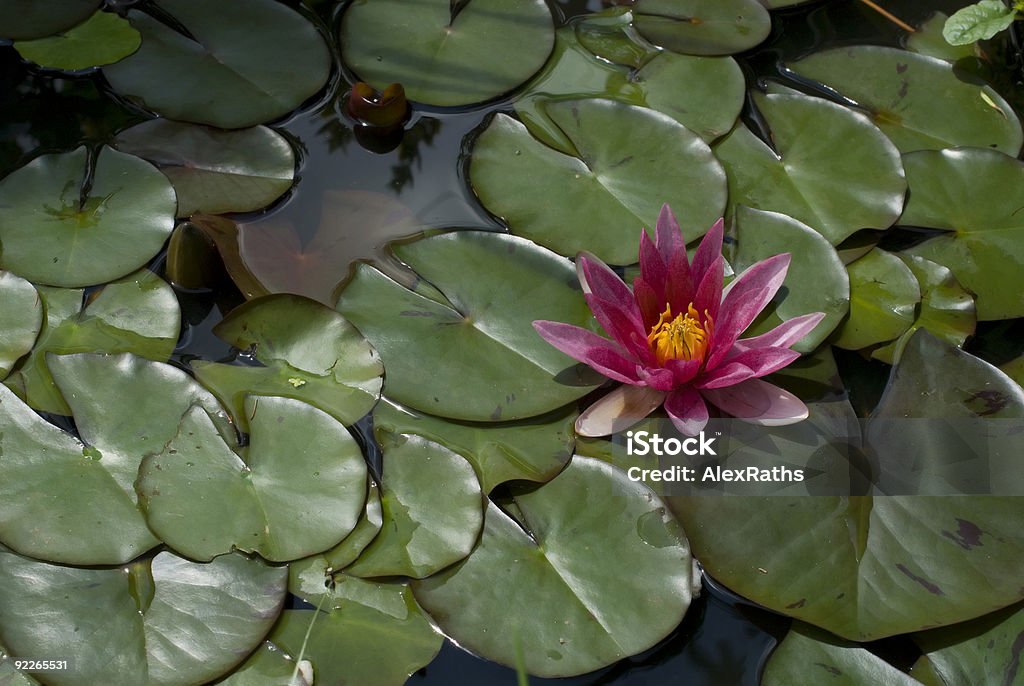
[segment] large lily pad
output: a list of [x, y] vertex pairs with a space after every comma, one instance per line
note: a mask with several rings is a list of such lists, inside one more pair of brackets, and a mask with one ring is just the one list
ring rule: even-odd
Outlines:
[[85, 146], [68, 153], [42, 155], [0, 181], [0, 240], [3, 246], [0, 265], [36, 283], [66, 287], [78, 287], [111, 281], [140, 267], [158, 252], [173, 228], [175, 196], [169, 181], [145, 160], [104, 147], [100, 150], [91, 173], [86, 167], [92, 162]]
[[531, 675], [556, 677], [585, 673], [647, 649], [677, 626], [690, 603], [694, 581], [689, 549], [681, 528], [657, 497], [644, 484], [628, 480], [624, 472], [596, 460], [577, 456], [557, 478], [533, 491], [518, 494], [507, 510], [516, 513], [518, 521], [493, 503], [488, 508], [481, 542], [465, 562], [440, 574], [412, 583], [417, 599], [448, 635], [462, 646], [486, 658], [508, 665], [520, 664]]
[[554, 28], [550, 10], [544, 0], [477, 0], [455, 3], [445, 0], [357, 0], [346, 9], [341, 25], [342, 58], [358, 78], [381, 90], [395, 82], [402, 84], [409, 99], [430, 105], [445, 106], [467, 105], [491, 99], [512, 90], [526, 81], [543, 66], [554, 44]]
[[19, 40], [28, 40], [46, 37], [69, 29], [86, 20], [102, 4], [101, 0], [53, 0], [42, 4], [34, 0], [0, 0], [0, 16], [3, 20], [0, 30], [0, 38]]
[[217, 682], [217, 686], [313, 686], [313, 681], [306, 676], [311, 676], [311, 667], [307, 660], [297, 663], [294, 658], [269, 641], [265, 641], [258, 649], [226, 678]]
[[466, 557], [474, 547], [483, 524], [483, 495], [472, 467], [463, 457], [438, 444], [414, 435], [397, 435], [384, 442], [384, 464], [381, 485], [383, 525], [379, 533], [345, 572], [358, 577], [405, 576], [415, 578], [426, 577]]
[[393, 246], [396, 255], [418, 273], [430, 289], [421, 280], [412, 291], [368, 264], [358, 264], [354, 276], [339, 298], [338, 308], [368, 339], [379, 352], [387, 371], [385, 394], [401, 403], [434, 415], [470, 421], [504, 421], [540, 415], [571, 402], [591, 391], [600, 380], [537, 337], [531, 322], [542, 318], [585, 326], [592, 320], [570, 261], [521, 238], [487, 232], [458, 231]]
[[200, 405], [215, 418], [222, 433], [234, 432], [213, 397], [179, 369], [128, 355], [108, 356], [81, 354], [50, 358], [51, 371], [74, 414], [81, 441], [43, 420], [4, 386], [0, 394], [0, 542], [25, 555], [61, 563], [85, 565], [120, 564], [138, 556], [158, 543], [143, 519], [133, 486], [144, 454], [161, 449], [177, 432], [179, 422], [190, 406]]
[[29, 675], [14, 668], [14, 659], [0, 642], [0, 686], [39, 686], [39, 682]]
[[17, 41], [14, 46], [22, 57], [42, 67], [72, 72], [115, 63], [136, 51], [141, 43], [141, 36], [129, 23], [116, 14], [108, 12], [96, 12], [88, 20], [60, 35], [28, 41]]
[[638, 0], [635, 7], [635, 25], [642, 35], [655, 44], [680, 53], [698, 55], [722, 55], [742, 52], [759, 45], [771, 32], [771, 19], [764, 5], [756, 0]]
[[134, 55], [102, 71], [117, 93], [169, 118], [227, 128], [242, 128], [278, 119], [302, 105], [326, 84], [331, 70], [331, 55], [318, 29], [300, 14], [275, 0], [220, 0], [211, 3], [186, 0], [159, 0], [156, 4], [188, 34], [179, 32], [153, 15], [135, 9], [127, 14], [133, 26], [143, 34], [142, 46]]
[[84, 683], [117, 686], [167, 686], [205, 683], [227, 672], [259, 644], [274, 622], [284, 599], [288, 571], [237, 554], [224, 556], [204, 565], [163, 552], [122, 569], [87, 569], [53, 565], [25, 558], [0, 547], [0, 639], [19, 657], [59, 656], [73, 662], [73, 670], [46, 673], [46, 683], [55, 686], [77, 686]]
[[561, 471], [572, 455], [574, 436], [573, 426], [578, 413], [574, 408], [524, 421], [486, 424], [453, 421], [425, 414], [400, 405], [383, 397], [373, 413], [375, 435], [379, 442], [384, 442], [390, 434], [414, 434], [438, 443], [460, 454], [473, 465], [485, 493], [489, 493], [497, 485], [511, 480], [547, 481]]
[[715, 145], [715, 153], [725, 166], [729, 179], [729, 200], [731, 209], [741, 205], [787, 214], [823, 234], [834, 246], [862, 228], [886, 228], [894, 222], [902, 209], [906, 184], [898, 151], [866, 117], [824, 100], [795, 94], [755, 95], [755, 100], [770, 130], [772, 146], [759, 139], [742, 123]]
[[227, 131], [163, 119], [154, 119], [137, 125], [119, 133], [113, 143], [117, 149], [151, 161], [171, 180], [178, 198], [177, 216], [189, 216], [197, 212], [216, 214], [254, 211], [269, 206], [291, 188], [295, 171], [295, 155], [290, 143], [274, 130], [263, 126], [235, 131]]
[[976, 295], [978, 320], [990, 320], [1024, 316], [1024, 213], [1018, 211], [1024, 190], [1024, 163], [991, 150], [961, 149], [957, 150], [923, 151], [905, 156], [904, 162], [911, 189], [907, 204], [899, 223], [903, 225], [941, 229], [947, 232], [923, 242], [905, 251], [948, 267], [962, 285]]
[[1020, 679], [1020, 655], [1024, 632], [1024, 610], [1018, 605], [967, 623], [915, 634], [914, 640], [925, 654], [912, 669], [912, 674], [928, 686], [954, 686], [958, 684], [983, 683], [1016, 685]]
[[171, 287], [158, 276], [147, 270], [141, 270], [91, 293], [87, 299], [83, 290], [38, 287], [39, 297], [45, 309], [45, 319], [39, 336], [30, 354], [15, 366], [6, 384], [36, 410], [70, 416], [71, 410], [54, 381], [48, 366], [48, 356], [87, 352], [115, 354], [129, 352], [144, 358], [160, 362], [167, 361], [176, 346], [180, 329], [180, 311], [177, 299]]
[[850, 289], [850, 308], [849, 317], [838, 330], [834, 343], [841, 348], [855, 350], [894, 340], [907, 332], [915, 320], [915, 312], [922, 296], [918, 281], [906, 263], [894, 254], [876, 248], [849, 265]]
[[384, 369], [376, 351], [356, 329], [337, 312], [315, 301], [299, 296], [281, 294], [263, 297], [241, 305], [215, 327], [217, 335], [241, 350], [248, 350], [264, 367], [239, 366], [201, 361], [192, 363], [197, 378], [215, 393], [231, 412], [244, 432], [248, 424], [243, 405], [247, 394], [274, 395], [294, 398], [312, 404], [346, 424], [353, 424], [371, 410], [379, 397]]
[[750, 336], [766, 332], [786, 320], [812, 312], [825, 312], [826, 318], [792, 348], [802, 352], [808, 352], [817, 348], [840, 322], [849, 309], [850, 285], [846, 270], [833, 246], [820, 234], [799, 221], [782, 214], [757, 210], [741, 206], [737, 208], [731, 234], [733, 238], [725, 247], [726, 255], [734, 270], [740, 272], [759, 261], [781, 253], [791, 253], [792, 259], [785, 283], [770, 306], [743, 335]]
[[244, 404], [249, 426], [249, 445], [235, 452], [200, 406], [192, 409], [183, 419], [178, 433], [158, 452], [142, 460], [136, 487], [150, 527], [165, 543], [193, 559], [208, 560], [234, 549], [258, 553], [270, 561], [287, 561], [321, 552], [340, 542], [355, 527], [365, 504], [367, 469], [358, 445], [345, 427], [324, 412], [302, 402], [286, 398], [249, 396]]
[[338, 572], [354, 562], [379, 533], [383, 524], [383, 513], [379, 486], [371, 480], [368, 485], [365, 508], [357, 524], [343, 540], [331, 549], [317, 555], [293, 562], [289, 566], [291, 578], [306, 577], [311, 573], [319, 579], [317, 583], [321, 583], [324, 576]]
[[0, 379], [5, 378], [15, 363], [32, 349], [43, 323], [43, 311], [42, 302], [38, 293], [31, 283], [11, 273], [0, 271], [0, 297], [4, 304], [0, 312]]
[[635, 263], [640, 228], [653, 226], [663, 203], [673, 206], [688, 240], [704, 234], [722, 213], [726, 198], [725, 173], [701, 138], [671, 118], [651, 110], [602, 99], [553, 101], [545, 106], [545, 113], [576, 149], [572, 156], [552, 149], [534, 139], [523, 124], [498, 113], [474, 144], [469, 171], [470, 181], [485, 207], [507, 221], [512, 232], [536, 241], [566, 256], [586, 249], [613, 265]]
[[1024, 136], [1019, 119], [1011, 107], [994, 89], [955, 70], [952, 64], [937, 58], [884, 46], [851, 46], [816, 52], [792, 65], [792, 69], [802, 77], [819, 81], [855, 103], [869, 114], [876, 125], [904, 152], [960, 146], [991, 147], [1013, 156], [1020, 152]]

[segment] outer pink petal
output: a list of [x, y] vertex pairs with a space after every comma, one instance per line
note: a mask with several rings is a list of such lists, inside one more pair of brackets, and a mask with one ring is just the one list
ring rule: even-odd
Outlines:
[[728, 359], [715, 369], [705, 374], [697, 385], [701, 388], [711, 389], [734, 385], [752, 378], [756, 378], [769, 374], [786, 366], [800, 357], [800, 353], [786, 348], [759, 348], [742, 352]]
[[[588, 252], [580, 252], [577, 258], [577, 274], [584, 292], [588, 294], [593, 294], [601, 299], [625, 305], [634, 301], [631, 290], [615, 272], [598, 258]], [[636, 313], [638, 322], [640, 313]]]
[[665, 398], [665, 393], [643, 386], [623, 385], [613, 390], [592, 405], [580, 415], [575, 424], [576, 433], [583, 436], [594, 437], [604, 436], [627, 429], [644, 418], [662, 404]]
[[590, 366], [599, 373], [612, 379], [627, 383], [636, 383], [640, 380], [637, 375], [637, 364], [635, 360], [630, 360], [627, 354], [613, 342], [583, 328], [560, 322], [539, 320], [533, 322], [533, 326], [540, 336], [563, 353]]
[[702, 239], [695, 253], [691, 268], [693, 281], [699, 284], [707, 272], [714, 264], [716, 260], [722, 257], [722, 249], [724, 233], [724, 221], [720, 218], [712, 226]]
[[756, 263], [744, 271], [728, 288], [722, 302], [719, 320], [716, 324], [711, 353], [708, 358], [706, 368], [713, 369], [729, 354], [733, 345], [741, 334], [772, 299], [784, 281], [790, 261], [790, 254], [784, 253], [766, 259]]
[[688, 436], [695, 436], [706, 426], [709, 416], [707, 406], [699, 393], [692, 388], [686, 387], [677, 390], [669, 395], [664, 404], [666, 410], [675, 427], [682, 433]]
[[798, 422], [806, 419], [809, 413], [804, 403], [791, 393], [760, 379], [751, 379], [736, 385], [719, 389], [705, 389], [700, 392], [704, 398], [725, 412], [735, 417], [749, 422], [767, 426], [781, 426]]
[[814, 329], [826, 315], [822, 313], [813, 313], [789, 319], [765, 334], [750, 338], [737, 340], [734, 346], [734, 351], [740, 351], [770, 347], [778, 347], [787, 348], [791, 347]]
[[625, 307], [613, 302], [600, 298], [593, 294], [584, 294], [587, 302], [595, 317], [605, 331], [623, 348], [638, 359], [647, 361], [651, 358], [649, 346], [646, 340], [646, 332], [641, 326], [637, 326], [636, 318], [631, 310], [636, 306], [632, 303], [627, 303]]

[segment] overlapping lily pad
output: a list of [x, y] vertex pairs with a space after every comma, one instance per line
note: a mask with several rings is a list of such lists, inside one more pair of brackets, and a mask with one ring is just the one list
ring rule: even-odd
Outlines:
[[[550, 11], [544, 0], [477, 0], [454, 3], [448, 0], [358, 0], [347, 7], [342, 20], [340, 40], [344, 62], [360, 79], [381, 90], [392, 83], [402, 83], [409, 100], [440, 106], [466, 105], [492, 99], [512, 90], [526, 81], [543, 66], [554, 44], [554, 27]], [[395, 16], [400, 16], [404, 19], [396, 24]]]
[[213, 214], [254, 211], [269, 206], [291, 188], [295, 170], [295, 154], [289, 142], [273, 129], [262, 126], [235, 131], [225, 131], [203, 126], [186, 124], [165, 119], [154, 119], [137, 125], [119, 133], [113, 143], [116, 148], [152, 162], [171, 180], [178, 198], [178, 216], [186, 217], [197, 212]]
[[417, 599], [451, 638], [474, 653], [507, 665], [521, 664], [529, 674], [547, 677], [569, 676], [591, 671], [651, 647], [678, 624], [690, 603], [694, 582], [689, 549], [681, 528], [657, 497], [644, 485], [628, 480], [624, 472], [596, 460], [577, 456], [558, 477], [537, 489], [517, 495], [504, 511], [493, 503], [488, 507], [482, 540], [466, 561], [440, 574], [412, 583]]
[[770, 34], [771, 20], [765, 6], [756, 0], [638, 0], [634, 9], [636, 26], [642, 35], [655, 44], [680, 53], [696, 55], [721, 55], [739, 53], [757, 46]]
[[15, 363], [32, 349], [43, 323], [43, 309], [41, 299], [35, 288], [27, 281], [11, 273], [0, 271], [0, 299], [4, 304], [0, 312], [0, 379], [6, 377]]
[[487, 232], [457, 231], [394, 246], [395, 254], [422, 278], [411, 291], [369, 264], [359, 264], [338, 302], [338, 310], [363, 333], [379, 353], [387, 371], [385, 391], [390, 398], [418, 410], [443, 417], [473, 421], [508, 421], [542, 414], [576, 400], [602, 381], [544, 342], [533, 329], [532, 320], [547, 319], [587, 326], [591, 319], [571, 262], [522, 238]]
[[742, 123], [715, 145], [715, 152], [728, 172], [730, 209], [740, 205], [787, 214], [819, 232], [835, 245], [862, 228], [888, 228], [902, 211], [906, 183], [898, 151], [874, 125], [863, 116], [821, 99], [801, 95], [780, 94], [756, 95], [755, 100], [770, 130], [771, 145], [761, 140]]
[[111, 356], [80, 354], [52, 357], [49, 362], [53, 376], [73, 412], [81, 441], [43, 420], [4, 386], [0, 391], [0, 542], [23, 554], [60, 563], [85, 565], [120, 564], [136, 557], [158, 543], [139, 511], [133, 486], [144, 454], [161, 449], [177, 432], [181, 417], [195, 404], [209, 412], [224, 436], [234, 432], [213, 396], [179, 369], [128, 355]]
[[954, 46], [949, 44], [942, 35], [944, 26], [948, 16], [942, 12], [935, 12], [930, 18], [917, 27], [917, 31], [907, 37], [906, 42], [907, 49], [920, 54], [954, 63], [961, 59], [975, 57], [975, 45]]
[[247, 414], [243, 408], [246, 394], [274, 395], [293, 398], [312, 404], [346, 424], [353, 424], [373, 407], [379, 397], [384, 369], [376, 351], [346, 319], [329, 308], [305, 297], [281, 294], [257, 299], [241, 305], [215, 327], [217, 335], [241, 350], [247, 350], [265, 366], [257, 367], [197, 361], [192, 364], [197, 378], [215, 393], [229, 409], [243, 431], [247, 431]]
[[224, 128], [241, 128], [279, 119], [302, 105], [326, 84], [331, 70], [330, 53], [317, 27], [294, 10], [273, 0], [221, 0], [211, 3], [182, 0], [159, 0], [156, 5], [179, 25], [173, 28], [155, 15], [136, 9], [127, 14], [132, 24], [143, 35], [142, 46], [134, 55], [102, 71], [116, 92], [157, 113], [176, 120], [208, 124]]
[[331, 549], [320, 554], [290, 563], [289, 567], [291, 578], [317, 578], [316, 583], [322, 584], [325, 575], [333, 574], [353, 563], [379, 533], [383, 524], [383, 513], [379, 486], [371, 480], [368, 485], [365, 508], [357, 524], [343, 540]]
[[1012, 677], [1020, 673], [1021, 637], [1024, 633], [1024, 610], [1018, 605], [964, 624], [920, 633], [914, 636], [914, 641], [925, 654], [912, 669], [912, 675], [927, 686], [946, 686], [963, 683], [1014, 683]]
[[226, 442], [202, 407], [193, 408], [182, 420], [179, 430], [160, 450], [142, 460], [136, 487], [150, 527], [168, 545], [193, 559], [208, 560], [236, 549], [256, 553], [271, 561], [288, 561], [320, 552], [340, 542], [354, 528], [363, 511], [366, 494], [366, 466], [357, 443], [344, 426], [325, 413], [305, 403], [288, 398], [249, 396], [244, 406], [250, 433], [248, 446], [234, 451], [233, 442]]
[[48, 366], [48, 356], [87, 352], [108, 353], [131, 353], [161, 363], [169, 358], [177, 343], [180, 327], [180, 311], [176, 296], [168, 284], [149, 270], [140, 271], [105, 286], [86, 298], [83, 290], [39, 287], [38, 296], [45, 309], [45, 318], [40, 334], [29, 355], [18, 363], [5, 383], [36, 410], [65, 415], [71, 414], [70, 408], [54, 382]]
[[73, 663], [72, 669], [46, 673], [46, 683], [55, 686], [77, 686], [84, 683], [117, 686], [147, 686], [206, 683], [227, 672], [255, 648], [272, 626], [284, 599], [288, 571], [237, 554], [224, 556], [206, 564], [195, 563], [166, 552], [135, 562], [123, 569], [89, 569], [53, 565], [26, 558], [0, 547], [0, 639], [18, 657], [59, 656]]
[[345, 572], [358, 577], [406, 576], [413, 578], [426, 577], [466, 557], [474, 547], [483, 524], [483, 495], [472, 467], [463, 457], [438, 444], [414, 435], [397, 435], [384, 442], [384, 463], [381, 486], [383, 525], [379, 533]]
[[978, 320], [990, 320], [1024, 316], [1024, 212], [1020, 212], [1020, 199], [1024, 193], [1024, 163], [991, 150], [961, 149], [937, 151], [922, 151], [905, 156], [904, 162], [911, 189], [906, 207], [899, 221], [901, 225], [939, 229], [946, 231], [905, 251], [948, 267], [964, 287], [976, 295]]
[[953, 65], [943, 60], [890, 47], [876, 46], [850, 46], [816, 52], [790, 66], [800, 76], [820, 82], [856, 103], [870, 115], [872, 120], [904, 153], [926, 149], [938, 149], [958, 146], [991, 147], [1015, 157], [1020, 152], [1024, 136], [1019, 119], [1009, 104], [991, 87], [954, 70]]
[[243, 663], [222, 680], [217, 682], [217, 686], [313, 686], [311, 663], [305, 660], [298, 662], [279, 647], [269, 641], [265, 642]]
[[735, 271], [740, 272], [759, 261], [781, 253], [790, 253], [792, 258], [784, 286], [776, 296], [774, 302], [745, 333], [745, 338], [766, 332], [788, 319], [814, 312], [825, 312], [827, 317], [813, 330], [792, 348], [806, 353], [816, 348], [840, 322], [849, 309], [850, 283], [845, 269], [836, 251], [825, 238], [809, 227], [786, 215], [738, 206], [731, 234], [734, 240], [726, 244], [726, 256]]
[[68, 153], [42, 155], [0, 181], [0, 242], [3, 246], [0, 266], [37, 283], [66, 287], [78, 287], [111, 281], [140, 267], [158, 252], [173, 228], [175, 196], [169, 181], [149, 163], [103, 146], [94, 161], [84, 146]]
[[572, 28], [579, 44], [595, 55], [611, 63], [639, 68], [662, 50], [641, 36], [634, 25], [634, 17], [631, 6], [612, 6], [605, 10], [578, 17], [573, 23]]
[[869, 253], [853, 262], [848, 268], [850, 280], [850, 315], [838, 331], [833, 343], [842, 348], [856, 350], [895, 340], [909, 330], [915, 319], [916, 309], [922, 298], [921, 289], [915, 276], [906, 263], [894, 254], [875, 248]]
[[60, 35], [31, 41], [20, 41], [15, 43], [15, 48], [22, 57], [42, 67], [73, 72], [114, 63], [134, 53], [141, 44], [141, 36], [127, 21], [110, 12], [96, 12], [88, 20]]
[[572, 156], [552, 149], [534, 139], [523, 124], [502, 114], [496, 115], [473, 146], [469, 172], [472, 186], [487, 209], [506, 220], [512, 232], [538, 242], [564, 255], [572, 255], [586, 249], [613, 265], [636, 262], [640, 227], [653, 226], [663, 203], [671, 204], [688, 239], [703, 235], [724, 210], [726, 195], [725, 174], [702, 139], [667, 115], [605, 99], [552, 101], [543, 110], [574, 148]]
[[28, 40], [46, 37], [69, 29], [86, 20], [102, 4], [101, 0], [53, 0], [42, 4], [34, 0], [0, 0], [0, 14], [3, 18], [3, 24], [0, 28], [0, 38], [19, 40]]

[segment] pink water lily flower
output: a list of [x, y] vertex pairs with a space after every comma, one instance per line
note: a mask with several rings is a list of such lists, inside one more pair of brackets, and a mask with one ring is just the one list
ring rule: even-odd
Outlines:
[[813, 313], [790, 319], [767, 333], [748, 338], [739, 337], [771, 301], [785, 279], [791, 255], [782, 253], [754, 264], [723, 289], [725, 259], [721, 256], [724, 224], [721, 219], [707, 232], [690, 263], [677, 221], [666, 204], [659, 215], [654, 242], [642, 231], [640, 242], [640, 273], [631, 290], [609, 267], [588, 252], [578, 255], [577, 272], [587, 301], [595, 317], [612, 340], [585, 329], [561, 322], [534, 321], [535, 330], [550, 344], [607, 377], [624, 383], [586, 410], [576, 422], [577, 434], [598, 437], [628, 428], [662, 405], [679, 431], [690, 436], [698, 434], [709, 420], [708, 402], [735, 418], [775, 427], [806, 419], [808, 408], [792, 394], [759, 378], [789, 365], [801, 355], [790, 348], [821, 322], [824, 313]]

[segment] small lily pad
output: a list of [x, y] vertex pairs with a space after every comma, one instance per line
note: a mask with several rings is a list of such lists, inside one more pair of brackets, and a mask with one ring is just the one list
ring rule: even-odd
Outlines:
[[344, 570], [346, 574], [359, 577], [407, 576], [413, 578], [424, 578], [466, 557], [476, 544], [483, 522], [483, 497], [478, 480], [470, 464], [461, 456], [436, 443], [411, 435], [392, 435], [383, 445], [384, 452], [381, 490], [383, 525], [379, 533], [352, 564]]
[[154, 15], [135, 9], [128, 13], [129, 20], [142, 35], [142, 47], [130, 57], [102, 70], [115, 92], [168, 118], [227, 128], [242, 128], [279, 119], [302, 105], [325, 85], [331, 72], [331, 55], [317, 27], [293, 9], [272, 0], [222, 0], [196, 3], [191, 0], [158, 0], [157, 6], [186, 32], [180, 32]]
[[313, 682], [307, 679], [301, 668], [296, 669], [296, 660], [270, 641], [265, 642], [226, 678], [217, 682], [217, 686], [313, 686]]
[[746, 51], [758, 45], [767, 38], [771, 30], [771, 19], [765, 7], [756, 0], [638, 0], [635, 6], [635, 25], [642, 35], [655, 44], [680, 53], [696, 55], [727, 55]]
[[196, 361], [192, 365], [197, 378], [215, 393], [230, 410], [242, 431], [247, 431], [247, 413], [242, 408], [247, 394], [284, 396], [307, 402], [330, 414], [343, 423], [350, 426], [371, 410], [379, 397], [384, 369], [376, 351], [346, 319], [335, 311], [317, 302], [300, 296], [280, 294], [263, 297], [243, 304], [233, 311], [213, 329], [217, 335], [237, 348], [250, 351], [265, 366], [255, 367]]
[[51, 0], [42, 4], [35, 0], [0, 0], [0, 17], [4, 18], [0, 31], [0, 38], [16, 40], [31, 40], [53, 35], [72, 28], [89, 18], [102, 4], [102, 0]]
[[769, 128], [771, 145], [758, 138], [742, 123], [715, 145], [715, 152], [728, 173], [730, 209], [740, 205], [787, 214], [819, 232], [835, 245], [862, 228], [886, 228], [893, 224], [903, 207], [906, 183], [898, 151], [866, 117], [824, 100], [796, 94], [756, 95], [755, 101]]
[[141, 270], [91, 293], [87, 300], [83, 290], [38, 287], [39, 298], [45, 309], [45, 321], [30, 354], [16, 365], [5, 383], [36, 410], [69, 416], [72, 412], [53, 380], [48, 365], [48, 356], [87, 352], [116, 354], [128, 352], [158, 362], [167, 361], [176, 346], [180, 329], [180, 308], [172, 288], [158, 276], [147, 270]]
[[554, 43], [554, 26], [550, 10], [544, 0], [477, 0], [456, 3], [446, 0], [357, 0], [346, 8], [341, 24], [342, 56], [347, 66], [363, 81], [380, 90], [392, 83], [401, 83], [409, 100], [437, 106], [460, 106], [489, 100], [512, 90], [526, 81], [544, 65]]
[[909, 35], [906, 40], [906, 46], [908, 50], [924, 55], [944, 60], [951, 63], [956, 63], [959, 59], [976, 57], [974, 45], [953, 46], [948, 43], [942, 34], [944, 26], [948, 16], [942, 12], [935, 12], [931, 17], [920, 25], [915, 33]]
[[573, 22], [572, 29], [580, 45], [603, 60], [619, 65], [626, 65], [636, 68], [640, 67], [655, 55], [661, 53], [660, 49], [641, 36], [634, 25], [634, 16], [631, 8], [627, 6], [612, 6], [605, 10], [585, 15]]
[[396, 255], [421, 277], [412, 291], [370, 265], [360, 263], [338, 302], [338, 310], [353, 323], [379, 352], [387, 373], [385, 392], [390, 398], [418, 410], [443, 417], [472, 421], [507, 421], [544, 414], [567, 404], [591, 391], [601, 381], [541, 339], [532, 328], [534, 319], [547, 319], [585, 326], [592, 320], [570, 261], [521, 238], [483, 231], [456, 231], [393, 246]]
[[4, 304], [0, 312], [0, 380], [6, 377], [16, 362], [32, 349], [43, 323], [43, 309], [42, 302], [38, 293], [31, 283], [11, 273], [0, 271], [0, 298]]
[[208, 560], [232, 550], [258, 553], [270, 561], [281, 562], [308, 556], [333, 547], [352, 531], [364, 509], [367, 469], [357, 442], [339, 422], [312, 406], [287, 398], [248, 396], [245, 407], [250, 433], [249, 446], [238, 450], [225, 441], [202, 407], [193, 408], [184, 418], [177, 433], [160, 451], [143, 459], [136, 488], [149, 525], [169, 546], [193, 559]]
[[876, 248], [847, 267], [850, 279], [850, 315], [838, 330], [833, 342], [839, 347], [852, 350], [857, 350], [881, 343], [893, 341], [907, 332], [915, 320], [916, 309], [922, 298], [921, 288], [914, 274], [905, 262], [894, 254]]
[[163, 119], [154, 119], [137, 125], [119, 133], [112, 143], [116, 148], [147, 160], [157, 166], [172, 182], [178, 198], [178, 216], [186, 217], [198, 212], [214, 214], [255, 211], [271, 205], [292, 187], [295, 170], [295, 154], [289, 142], [273, 129], [261, 126], [234, 131], [227, 131]]
[[92, 162], [85, 146], [68, 153], [42, 155], [0, 181], [0, 242], [3, 246], [0, 265], [36, 283], [65, 287], [79, 287], [111, 281], [137, 269], [159, 252], [173, 228], [175, 194], [168, 179], [145, 160], [104, 147], [100, 150], [91, 173], [87, 168]]
[[96, 12], [86, 21], [60, 35], [28, 41], [15, 42], [14, 47], [23, 58], [45, 68], [74, 72], [114, 63], [134, 53], [141, 44], [141, 35], [125, 20], [112, 12]]

